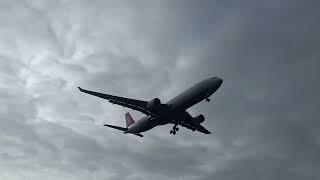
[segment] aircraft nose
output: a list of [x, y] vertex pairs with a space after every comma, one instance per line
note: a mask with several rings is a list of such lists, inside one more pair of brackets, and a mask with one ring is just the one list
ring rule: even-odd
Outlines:
[[210, 79], [214, 80], [215, 84], [218, 84], [219, 86], [223, 83], [223, 79], [218, 77], [214, 77]]
[[213, 77], [215, 78], [211, 78], [212, 80], [213, 89], [215, 89], [215, 91], [220, 88], [221, 84], [223, 83], [223, 79], [218, 77]]
[[217, 81], [219, 85], [220, 87], [223, 82], [223, 79], [218, 77], [217, 80]]

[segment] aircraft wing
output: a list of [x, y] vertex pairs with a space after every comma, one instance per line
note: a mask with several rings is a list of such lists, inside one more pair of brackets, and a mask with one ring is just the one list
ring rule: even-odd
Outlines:
[[211, 132], [205, 128], [200, 124], [198, 124], [197, 127], [197, 131], [201, 132], [205, 134], [211, 134]]
[[211, 134], [211, 132], [205, 128], [200, 124], [193, 121], [193, 117], [186, 111], [185, 112], [181, 114], [180, 119], [178, 121], [179, 125], [180, 125], [189, 129], [194, 130], [192, 131], [196, 130], [205, 134]]
[[86, 90], [79, 87], [78, 87], [80, 91], [88, 94], [102, 98], [108, 100], [110, 103], [119, 105], [125, 107], [135, 110], [139, 111], [147, 115], [151, 115], [152, 114], [151, 111], [148, 110], [147, 107], [148, 102], [146, 101], [137, 100], [128, 98], [120, 97], [107, 94]]

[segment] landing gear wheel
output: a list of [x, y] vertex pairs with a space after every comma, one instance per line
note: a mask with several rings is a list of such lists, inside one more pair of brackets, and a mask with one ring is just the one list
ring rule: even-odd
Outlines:
[[175, 135], [176, 133], [179, 129], [177, 126], [177, 124], [175, 124], [172, 129], [171, 131], [170, 129], [170, 134], [171, 134]]
[[206, 101], [209, 102], [210, 102], [210, 98], [206, 98]]
[[170, 134], [171, 134], [175, 135], [176, 133], [176, 131], [172, 130], [170, 130]]

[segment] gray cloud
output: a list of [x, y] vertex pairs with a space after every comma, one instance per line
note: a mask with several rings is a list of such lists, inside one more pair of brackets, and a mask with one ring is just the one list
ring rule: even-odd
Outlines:
[[[315, 1], [222, 1], [166, 1], [156, 2], [142, 1], [138, 2], [92, 1], [0, 1], [0, 8], [0, 132], [0, 178], [9, 180], [32, 179], [209, 179], [314, 179], [318, 177], [320, 137], [318, 131], [319, 86], [317, 82], [319, 62], [319, 26], [317, 21], [319, 4]], [[168, 133], [170, 126], [161, 126], [147, 133], [142, 140], [100, 126], [104, 122], [120, 125], [124, 123], [123, 114], [128, 110], [117, 106], [113, 106], [102, 100], [79, 93], [76, 87], [80, 85], [95, 90], [146, 100], [156, 97], [166, 101], [199, 80], [216, 75], [224, 78], [224, 84], [213, 97], [213, 103], [202, 103], [189, 110], [194, 115], [203, 113], [207, 119], [204, 125], [215, 133], [209, 137], [183, 129], [174, 137]], [[140, 118], [141, 114], [133, 112], [134, 118]]]

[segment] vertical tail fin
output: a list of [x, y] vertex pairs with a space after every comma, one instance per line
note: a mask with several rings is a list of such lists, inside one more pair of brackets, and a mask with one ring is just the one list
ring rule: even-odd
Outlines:
[[129, 113], [126, 113], [125, 116], [126, 126], [127, 128], [133, 124], [134, 122], [135, 124], [135, 122]]

